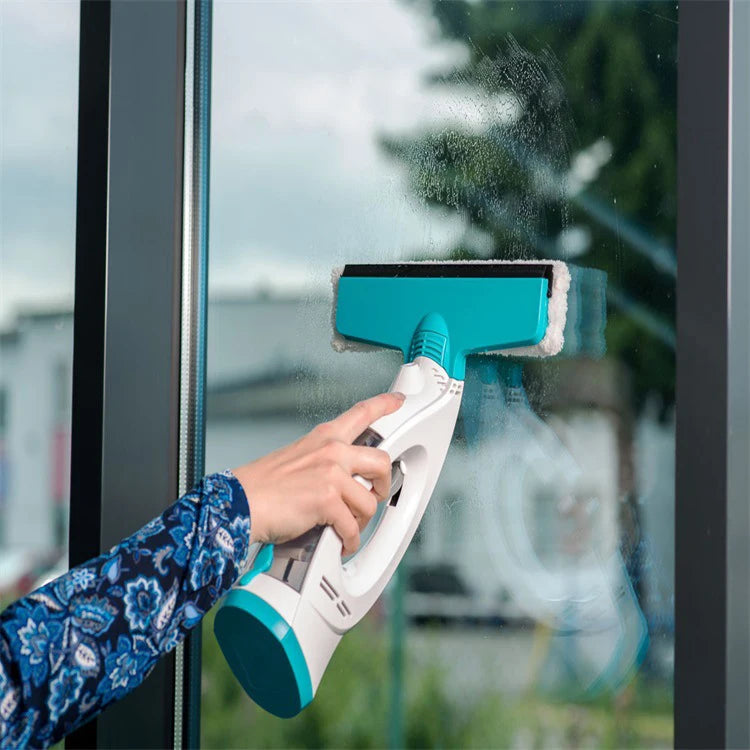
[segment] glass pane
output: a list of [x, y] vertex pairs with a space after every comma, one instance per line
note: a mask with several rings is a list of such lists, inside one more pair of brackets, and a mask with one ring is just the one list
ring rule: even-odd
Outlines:
[[0, 608], [43, 581], [67, 570], [72, 364], [72, 305], [74, 289], [78, 81], [79, 2], [0, 2], [0, 303], [0, 575]]
[[207, 471], [237, 465], [290, 441], [357, 400], [387, 388], [400, 362], [392, 352], [338, 354], [330, 349], [330, 270], [345, 263], [444, 258], [564, 259], [572, 271], [565, 349], [559, 357], [543, 361], [475, 359], [468, 370], [461, 415], [438, 487], [397, 578], [364, 622], [343, 638], [311, 706], [293, 720], [278, 720], [254, 706], [230, 674], [208, 624], [204, 640], [203, 741], [206, 746], [309, 747], [335, 746], [484, 747], [670, 746], [673, 737], [674, 413], [677, 9], [675, 3], [427, 2], [220, 3], [215, 6], [213, 80]]

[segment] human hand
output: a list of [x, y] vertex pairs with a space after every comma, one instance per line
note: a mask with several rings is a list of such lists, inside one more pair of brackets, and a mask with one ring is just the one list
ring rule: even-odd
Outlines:
[[[332, 525], [344, 542], [344, 554], [352, 554], [360, 545], [360, 532], [375, 513], [378, 501], [386, 498], [390, 490], [391, 474], [391, 461], [387, 452], [378, 449], [350, 444], [374, 421], [397, 410], [405, 400], [402, 394], [386, 393], [359, 403], [332, 421], [318, 425], [300, 440], [232, 471], [243, 487], [249, 504], [251, 520], [251, 542], [281, 543], [297, 537], [316, 525]], [[372, 481], [372, 490], [367, 489], [354, 479], [355, 474]]]

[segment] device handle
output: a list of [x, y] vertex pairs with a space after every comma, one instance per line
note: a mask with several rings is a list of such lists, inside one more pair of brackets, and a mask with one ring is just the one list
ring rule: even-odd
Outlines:
[[[267, 545], [257, 557], [241, 585], [251, 584], [254, 577], [261, 572], [286, 583], [288, 574], [298, 582], [292, 588], [311, 585], [316, 591], [321, 581], [325, 581], [331, 592], [342, 596], [342, 609], [350, 608], [346, 616], [349, 628], [362, 617], [379, 596], [395, 570], [412, 538], [429, 500], [449, 446], [460, 405], [462, 382], [449, 379], [442, 367], [424, 357], [419, 357], [413, 362], [402, 366], [390, 390], [403, 392], [406, 397], [400, 409], [379, 419], [359, 436], [356, 443], [386, 450], [393, 462], [391, 497], [379, 505], [375, 530], [352, 557], [342, 560], [342, 541], [332, 526], [318, 527], [307, 532], [302, 557], [298, 552], [302, 537], [274, 547]], [[356, 480], [369, 490], [373, 483], [357, 475]]]
[[[411, 540], [425, 510], [442, 467], [454, 429], [460, 403], [462, 384], [458, 381], [451, 381], [443, 369], [427, 358], [421, 357], [401, 368], [391, 389], [405, 393], [406, 398], [401, 409], [375, 422], [357, 442], [370, 444], [388, 452], [393, 462], [391, 490], [377, 521], [376, 529], [355, 555], [343, 562], [340, 569], [341, 583], [350, 596], [358, 602], [357, 610], [368, 609], [380, 594], [395, 570]], [[354, 478], [370, 490], [372, 484], [360, 477]], [[375, 440], [381, 433], [384, 437], [380, 443]]]

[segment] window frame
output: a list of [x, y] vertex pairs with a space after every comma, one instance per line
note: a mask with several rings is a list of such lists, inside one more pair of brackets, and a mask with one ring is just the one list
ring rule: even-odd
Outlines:
[[[675, 654], [674, 697], [675, 747], [688, 748], [750, 746], [748, 630], [748, 480], [747, 315], [746, 285], [748, 244], [747, 179], [738, 160], [748, 144], [748, 55], [739, 29], [748, 27], [748, 5], [736, 0], [693, 0], [680, 3], [678, 88], [677, 365], [675, 555]], [[729, 343], [744, 343], [745, 360]]]
[[727, 743], [728, 747], [750, 747], [750, 460], [750, 310], [750, 212], [746, 209], [750, 204], [750, 52], [747, 42], [750, 37], [750, 3], [733, 0], [730, 10], [730, 192], [729, 240], [728, 371], [728, 470], [727, 607], [727, 691], [729, 703], [726, 720]]
[[[71, 458], [70, 565], [76, 565], [97, 554], [158, 513], [202, 473], [208, 183], [211, 0], [178, 0], [168, 3], [81, 0], [73, 401]], [[748, 151], [747, 51], [740, 30], [750, 26], [750, 5], [736, 0], [685, 0], [680, 6], [678, 89], [678, 204], [677, 361], [675, 655], [675, 745], [681, 747], [750, 746], [748, 662], [748, 541], [738, 530], [748, 525], [747, 320], [748, 177], [730, 165]], [[200, 641], [197, 634], [180, 656], [166, 658], [138, 691], [67, 738], [66, 747], [199, 745]], [[155, 292], [144, 296], [146, 304], [130, 305], [133, 278]], [[134, 352], [148, 378], [133, 375]], [[139, 138], [124, 137], [136, 127]]]
[[[99, 554], [161, 512], [193, 484], [203, 473], [203, 395], [205, 391], [205, 331], [211, 4], [205, 0], [178, 0], [171, 2], [81, 0], [80, 41], [76, 256], [69, 558], [72, 567]], [[191, 634], [184, 645], [161, 661], [137, 690], [65, 739], [67, 747], [195, 747], [199, 744], [200, 632]]]

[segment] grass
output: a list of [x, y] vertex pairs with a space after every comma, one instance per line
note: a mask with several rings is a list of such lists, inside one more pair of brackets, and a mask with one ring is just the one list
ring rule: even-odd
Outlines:
[[[672, 705], [670, 687], [638, 676], [618, 695], [602, 695], [590, 702], [557, 701], [532, 693], [520, 698], [510, 698], [499, 691], [486, 693], [462, 706], [449, 696], [444, 672], [439, 663], [417, 666], [410, 662], [407, 652], [403, 706], [405, 748], [585, 748], [672, 747], [673, 732]], [[226, 665], [213, 635], [211, 616], [207, 618], [204, 638], [202, 704], [202, 746], [206, 748], [378, 748], [388, 747], [390, 682], [387, 633], [373, 621], [365, 621], [345, 637], [335, 653], [313, 703], [296, 718], [280, 721], [256, 706], [244, 693]]]

